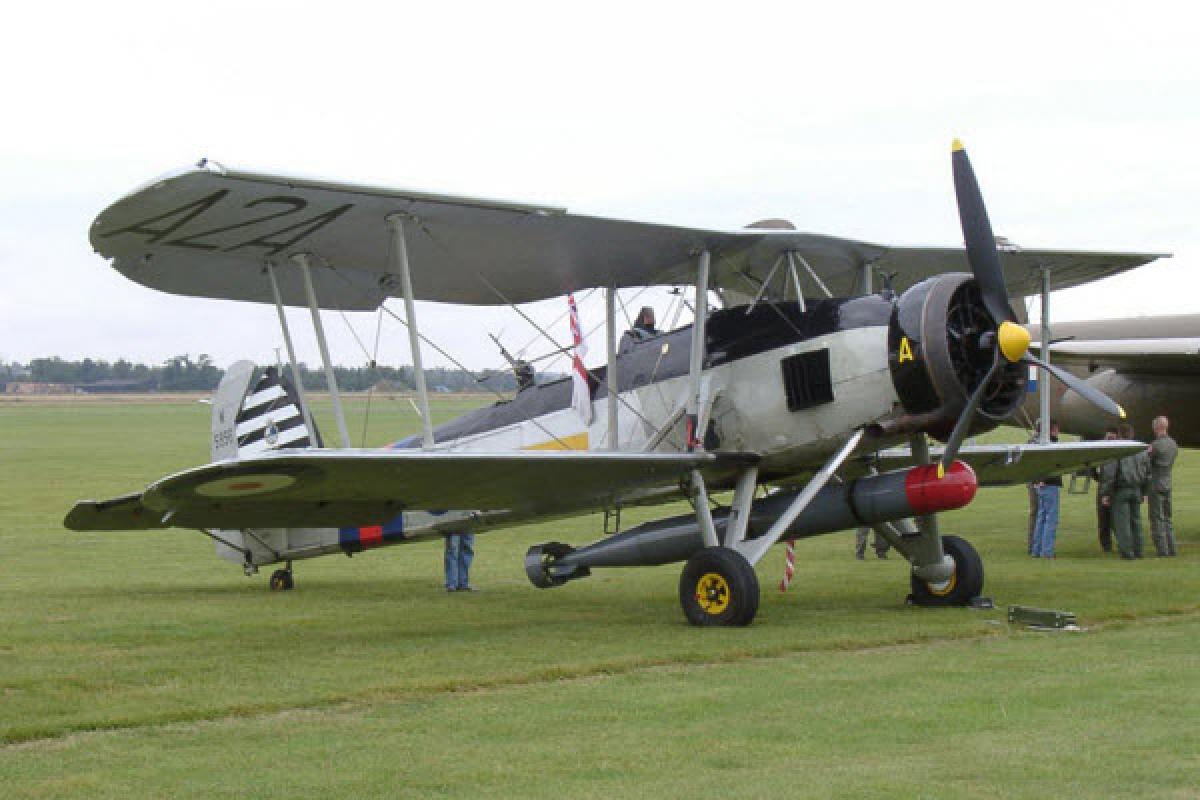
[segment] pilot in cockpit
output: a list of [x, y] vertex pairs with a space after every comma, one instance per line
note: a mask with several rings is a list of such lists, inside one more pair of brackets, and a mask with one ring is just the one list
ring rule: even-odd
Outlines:
[[625, 353], [629, 351], [638, 343], [660, 334], [659, 330], [655, 327], [656, 323], [655, 313], [652, 307], [646, 306], [640, 310], [632, 328], [623, 335], [620, 344], [619, 353]]

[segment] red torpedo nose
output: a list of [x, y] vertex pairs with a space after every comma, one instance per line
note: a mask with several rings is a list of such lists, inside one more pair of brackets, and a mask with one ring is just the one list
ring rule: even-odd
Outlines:
[[960, 461], [954, 461], [942, 478], [938, 479], [938, 464], [930, 464], [919, 466], [910, 470], [905, 479], [905, 490], [907, 499], [915, 514], [926, 514], [957, 509], [966, 506], [974, 498], [978, 485], [975, 473], [970, 466]]

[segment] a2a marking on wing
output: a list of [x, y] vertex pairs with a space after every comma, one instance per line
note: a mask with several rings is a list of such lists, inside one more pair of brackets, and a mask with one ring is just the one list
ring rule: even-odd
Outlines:
[[[287, 207], [238, 222], [199, 230], [180, 236], [173, 236], [226, 198], [230, 190], [222, 189], [155, 216], [141, 220], [111, 232], [100, 234], [101, 238], [109, 238], [124, 234], [145, 234], [147, 243], [175, 247], [229, 252], [248, 247], [266, 248], [268, 255], [274, 255], [293, 246], [349, 211], [355, 205], [348, 203], [239, 242], [225, 244], [202, 240], [300, 213], [308, 207], [308, 201], [298, 197], [280, 196], [261, 197], [246, 203], [242, 208], [250, 209], [264, 204]], [[295, 231], [299, 231], [287, 239], [277, 238]]]

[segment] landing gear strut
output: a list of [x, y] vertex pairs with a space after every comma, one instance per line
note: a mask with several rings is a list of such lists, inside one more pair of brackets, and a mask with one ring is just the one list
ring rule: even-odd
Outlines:
[[984, 581], [984, 567], [980, 556], [970, 543], [958, 536], [944, 535], [941, 539], [944, 553], [954, 561], [954, 572], [943, 581], [931, 582], [913, 575], [911, 579], [912, 592], [908, 598], [912, 604], [920, 606], [965, 606], [982, 592]]

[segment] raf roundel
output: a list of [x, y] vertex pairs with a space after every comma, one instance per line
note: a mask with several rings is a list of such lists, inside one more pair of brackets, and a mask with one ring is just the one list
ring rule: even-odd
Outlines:
[[256, 473], [223, 478], [198, 485], [194, 490], [196, 494], [207, 497], [229, 498], [261, 494], [282, 490], [289, 487], [297, 481], [293, 475], [282, 474]]

